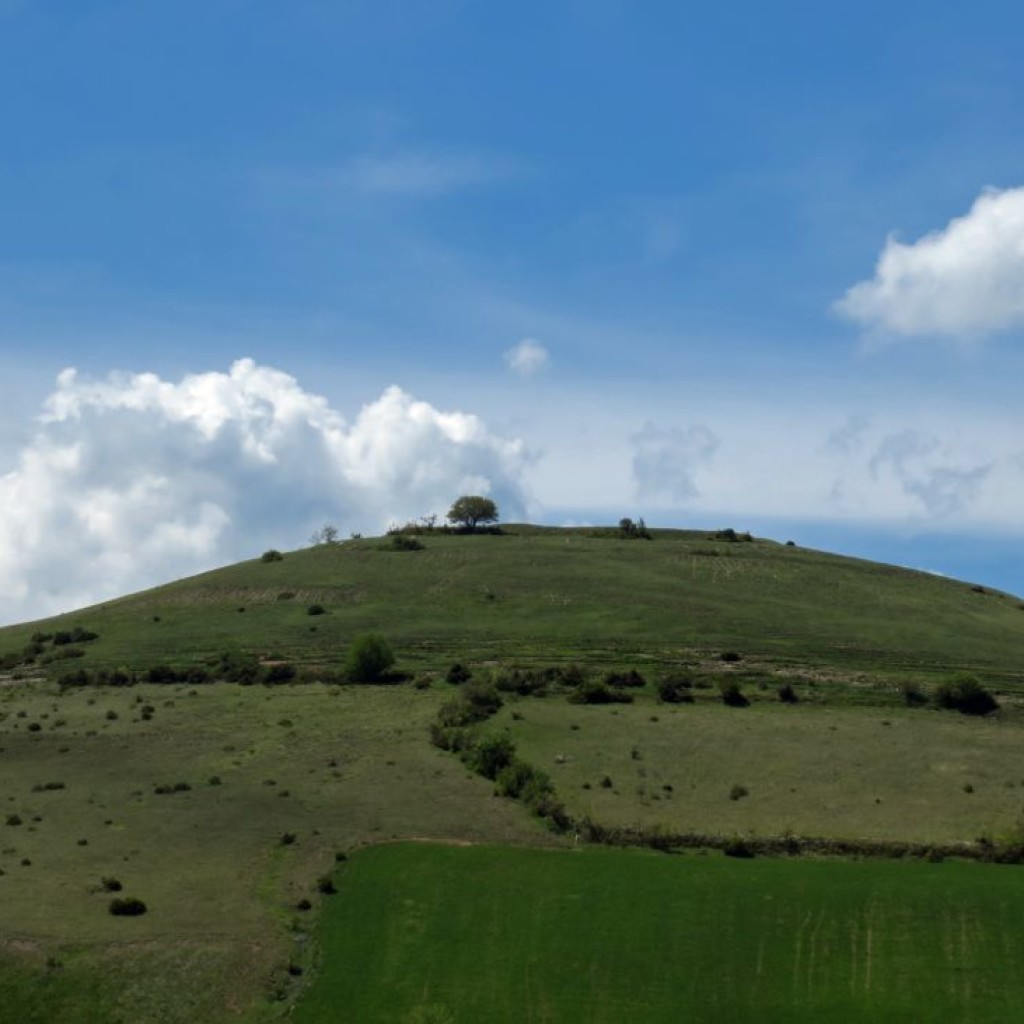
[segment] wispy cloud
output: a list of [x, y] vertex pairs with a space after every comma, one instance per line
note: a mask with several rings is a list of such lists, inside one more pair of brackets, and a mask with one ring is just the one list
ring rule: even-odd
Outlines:
[[698, 470], [709, 462], [719, 445], [719, 438], [704, 425], [695, 425], [685, 428], [664, 428], [649, 422], [632, 437], [633, 447], [632, 472], [637, 499], [664, 498], [685, 502], [699, 495], [696, 479]]
[[505, 352], [504, 357], [507, 366], [514, 372], [523, 377], [532, 376], [545, 367], [549, 361], [549, 354], [547, 349], [535, 339], [526, 338]]
[[1024, 187], [1003, 190], [991, 189], [982, 192], [966, 215], [952, 220], [945, 227], [908, 244], [892, 236], [887, 239], [872, 279], [855, 284], [836, 305], [837, 311], [872, 331], [904, 336], [941, 336], [960, 339], [978, 339], [997, 331], [1024, 324]]
[[362, 154], [349, 159], [330, 177], [337, 185], [354, 189], [363, 193], [381, 196], [430, 198], [506, 179], [517, 174], [521, 169], [515, 162], [508, 159], [474, 153], [417, 151], [386, 155]]

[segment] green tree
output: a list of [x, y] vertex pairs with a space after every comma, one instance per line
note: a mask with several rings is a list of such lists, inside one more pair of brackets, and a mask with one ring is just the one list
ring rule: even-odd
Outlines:
[[479, 525], [496, 522], [499, 517], [498, 508], [493, 500], [479, 495], [465, 495], [458, 498], [453, 504], [447, 515], [447, 519], [452, 523], [460, 525], [468, 531], [474, 531]]
[[377, 635], [368, 634], [356, 638], [351, 645], [346, 659], [345, 672], [350, 681], [366, 683], [379, 681], [394, 663], [395, 657], [391, 647], [386, 640]]

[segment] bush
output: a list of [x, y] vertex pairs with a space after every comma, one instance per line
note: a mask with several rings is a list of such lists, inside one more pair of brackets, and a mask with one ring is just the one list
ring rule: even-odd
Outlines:
[[369, 683], [381, 681], [388, 669], [394, 664], [395, 657], [389, 644], [380, 636], [369, 634], [358, 637], [353, 643], [348, 653], [345, 668], [347, 678], [352, 682]]
[[414, 536], [405, 533], [395, 532], [390, 534], [390, 549], [397, 551], [416, 551], [425, 549], [423, 543]]
[[472, 710], [475, 721], [481, 721], [497, 712], [503, 705], [503, 701], [495, 687], [482, 683], [477, 682], [466, 685], [462, 692], [462, 699]]
[[291, 682], [296, 677], [296, 670], [294, 666], [289, 663], [282, 662], [268, 666], [265, 679], [268, 684], [279, 684]]
[[515, 746], [512, 740], [506, 736], [497, 736], [487, 738], [479, 742], [473, 750], [471, 756], [472, 766], [477, 773], [491, 780], [496, 779], [500, 772], [512, 764], [515, 753]]
[[275, 549], [269, 549], [262, 554], [261, 561], [265, 563], [275, 562], [283, 560], [284, 556], [281, 552]]
[[657, 683], [657, 692], [659, 700], [665, 703], [693, 703], [694, 699], [692, 693], [692, 681], [688, 676], [677, 675], [664, 678]]
[[310, 616], [317, 616], [325, 614], [326, 610], [322, 604], [314, 603], [307, 607], [307, 614]]
[[915, 682], [905, 682], [900, 687], [900, 691], [903, 702], [907, 707], [919, 707], [927, 704], [927, 698], [920, 685]]
[[733, 801], [737, 801], [749, 795], [749, 790], [744, 785], [733, 785], [730, 791], [729, 799]]
[[734, 681], [725, 681], [720, 684], [720, 690], [722, 702], [728, 706], [735, 707], [744, 707], [748, 706], [750, 702], [742, 692], [738, 683]]
[[783, 703], [792, 704], [799, 702], [799, 698], [791, 684], [786, 683], [779, 687], [777, 693], [779, 698]]
[[632, 669], [625, 673], [611, 672], [606, 675], [604, 682], [608, 685], [619, 688], [640, 688], [646, 685], [646, 681], [642, 675], [638, 673], [635, 669]]
[[144, 914], [148, 911], [146, 905], [142, 900], [131, 897], [124, 898], [114, 898], [109, 905], [109, 914], [116, 916], [139, 916]]
[[456, 685], [460, 685], [469, 681], [472, 674], [468, 668], [460, 663], [454, 663], [449, 669], [446, 675], [446, 681], [451, 684]]
[[319, 878], [317, 882], [317, 888], [320, 893], [324, 895], [330, 895], [335, 894], [337, 890], [332, 878], [328, 875], [324, 875]]
[[738, 838], [730, 839], [724, 846], [723, 849], [725, 856], [736, 858], [750, 859], [755, 857], [755, 851], [749, 844], [742, 839]]
[[100, 883], [102, 891], [110, 893], [122, 891], [122, 883], [117, 879], [113, 877], [102, 877]]
[[964, 673], [951, 681], [940, 685], [937, 689], [935, 695], [936, 704], [941, 708], [956, 710], [964, 714], [982, 716], [996, 710], [999, 706], [992, 694], [987, 691], [976, 677]]
[[633, 703], [633, 694], [611, 689], [602, 682], [592, 680], [585, 681], [571, 692], [568, 697], [569, 703], [581, 704]]

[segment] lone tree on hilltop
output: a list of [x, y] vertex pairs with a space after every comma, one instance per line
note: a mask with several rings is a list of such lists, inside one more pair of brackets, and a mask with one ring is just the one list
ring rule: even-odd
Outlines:
[[451, 523], [459, 525], [468, 531], [474, 531], [479, 525], [493, 523], [497, 521], [499, 517], [498, 509], [494, 501], [486, 497], [475, 495], [463, 495], [456, 500], [447, 514], [447, 518]]

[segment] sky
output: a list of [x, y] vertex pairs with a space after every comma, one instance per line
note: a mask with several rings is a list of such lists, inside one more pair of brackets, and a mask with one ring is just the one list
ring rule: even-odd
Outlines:
[[463, 492], [493, 496], [505, 519], [576, 525], [642, 517], [652, 526], [738, 530], [960, 578], [1024, 595], [1024, 136], [1017, 130], [1024, 85], [1024, 8], [1006, 2], [686, 5], [671, 2], [406, 0], [0, 0], [0, 624], [61, 612], [262, 552], [300, 547], [326, 522], [347, 536], [445, 510]]

